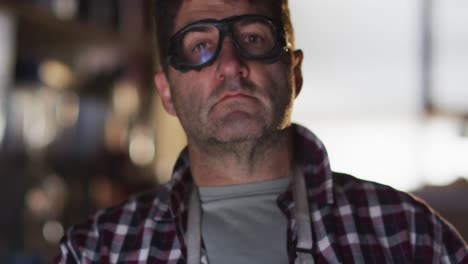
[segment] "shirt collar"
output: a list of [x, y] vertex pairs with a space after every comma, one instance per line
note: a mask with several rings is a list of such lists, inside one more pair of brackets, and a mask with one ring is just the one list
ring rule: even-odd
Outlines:
[[153, 219], [157, 221], [168, 221], [183, 213], [187, 210], [189, 194], [193, 181], [189, 164], [188, 150], [186, 146], [182, 151], [175, 164], [171, 180], [162, 186], [157, 195], [154, 206], [156, 208]]
[[[292, 126], [294, 137], [294, 161], [302, 165], [303, 173], [307, 187], [308, 193], [309, 204], [331, 204], [334, 202], [332, 173], [325, 147], [319, 139], [310, 131], [299, 125], [293, 124]], [[171, 220], [187, 211], [189, 193], [193, 182], [190, 169], [188, 151], [186, 147], [179, 156], [174, 168], [171, 180], [161, 187], [154, 202], [155, 213], [153, 219], [157, 221]], [[281, 207], [287, 208], [291, 208], [292, 197], [290, 189], [286, 194], [281, 195], [280, 200]]]
[[327, 153], [323, 144], [315, 134], [303, 127], [293, 124], [294, 136], [295, 161], [302, 165], [303, 171], [308, 192], [309, 204], [316, 204], [320, 205], [325, 204], [334, 204], [333, 185], [333, 178]]

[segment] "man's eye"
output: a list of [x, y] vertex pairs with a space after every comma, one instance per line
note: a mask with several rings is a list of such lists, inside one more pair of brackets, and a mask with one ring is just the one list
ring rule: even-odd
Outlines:
[[207, 42], [201, 42], [196, 44], [195, 44], [192, 49], [192, 52], [196, 53], [203, 52], [210, 49], [211, 45]]
[[261, 36], [257, 35], [250, 35], [246, 36], [246, 37], [244, 41], [248, 44], [261, 44], [263, 42], [263, 38]]

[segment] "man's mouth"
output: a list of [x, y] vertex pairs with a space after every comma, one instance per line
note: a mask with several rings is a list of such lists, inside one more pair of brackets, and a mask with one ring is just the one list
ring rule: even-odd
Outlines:
[[221, 99], [217, 103], [225, 101], [232, 99], [250, 98], [252, 98], [253, 97], [248, 95], [244, 93], [235, 92], [237, 93], [227, 93], [221, 97]]

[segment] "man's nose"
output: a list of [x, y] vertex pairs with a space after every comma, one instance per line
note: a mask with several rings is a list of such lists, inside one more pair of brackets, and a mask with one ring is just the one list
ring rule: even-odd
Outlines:
[[226, 37], [223, 41], [222, 46], [220, 53], [218, 57], [218, 66], [217, 70], [218, 72], [218, 76], [220, 79], [224, 79], [232, 77], [242, 77], [244, 78], [248, 76], [248, 70], [245, 64], [244, 60], [240, 55], [233, 42], [230, 37]]

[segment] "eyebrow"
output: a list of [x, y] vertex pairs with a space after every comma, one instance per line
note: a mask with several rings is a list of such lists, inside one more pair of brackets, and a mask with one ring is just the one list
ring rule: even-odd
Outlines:
[[192, 26], [185, 32], [208, 32], [213, 31], [213, 28], [208, 26], [210, 26], [210, 24], [202, 24], [198, 25], [196, 24]]
[[251, 18], [247, 20], [241, 20], [237, 22], [238, 24], [242, 26], [251, 24], [255, 23], [259, 23], [257, 22], [264, 24], [268, 24], [266, 25], [271, 24], [263, 19], [259, 18]]

